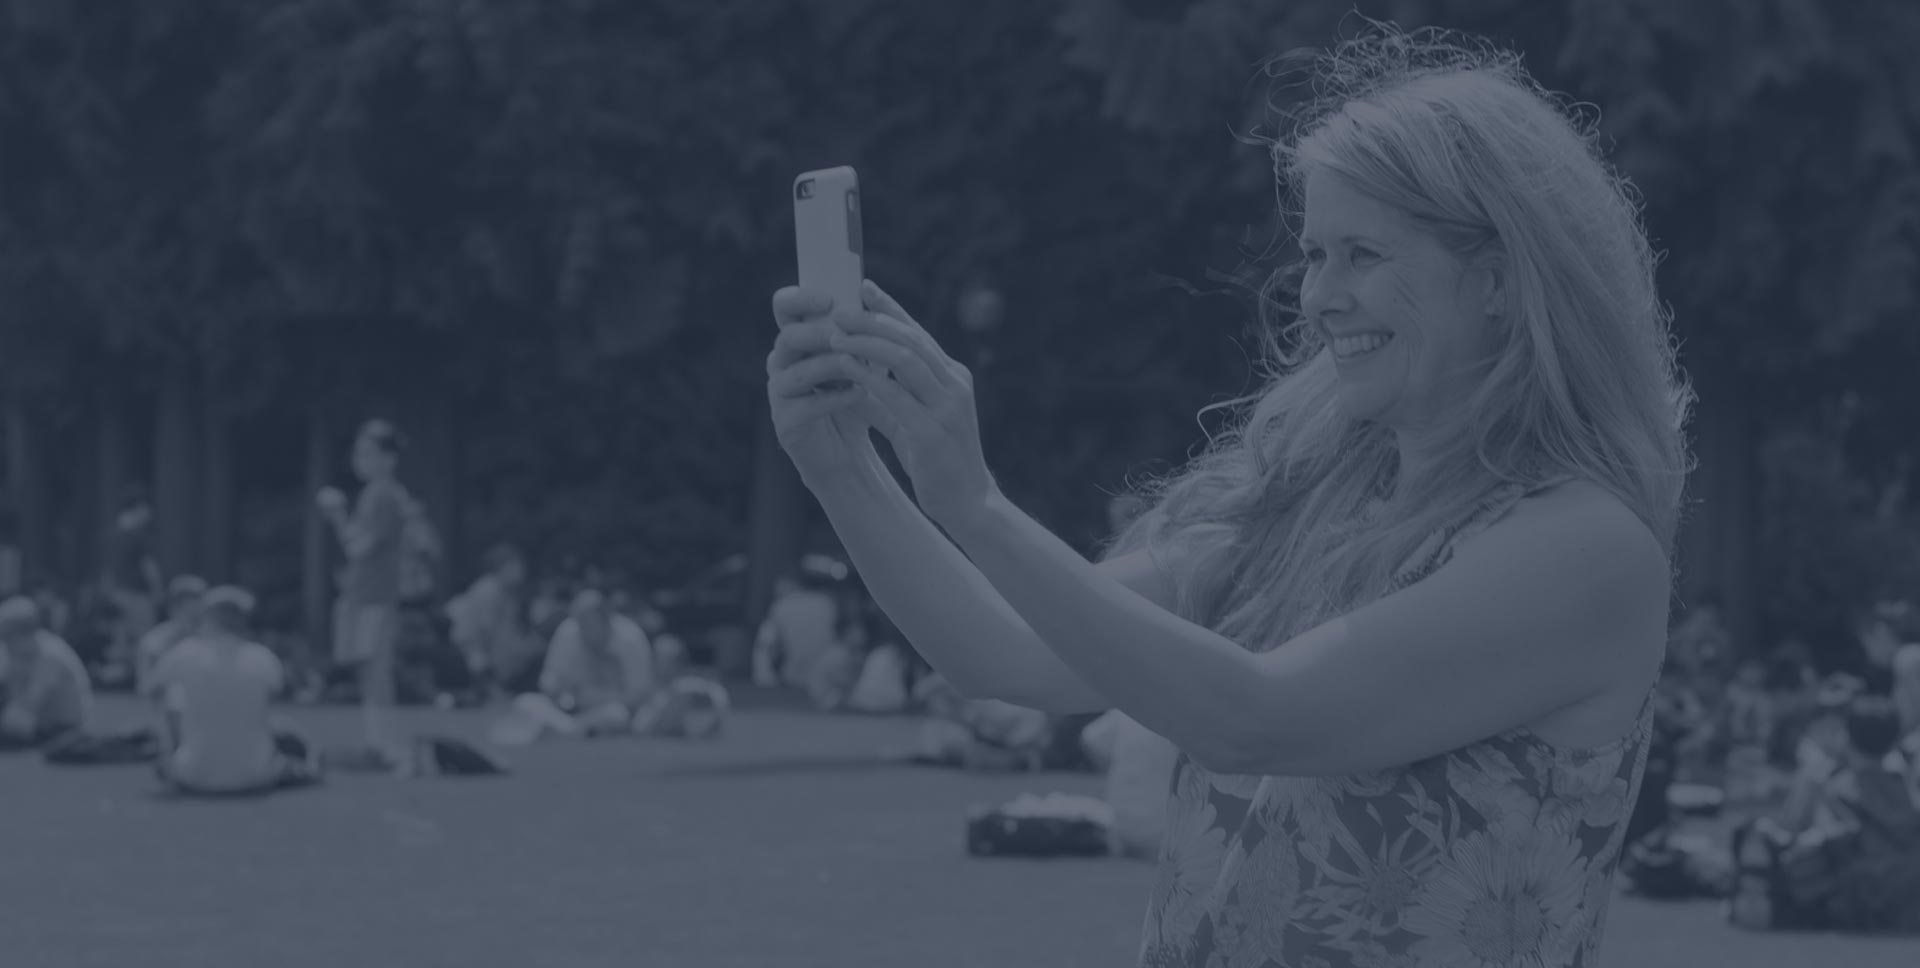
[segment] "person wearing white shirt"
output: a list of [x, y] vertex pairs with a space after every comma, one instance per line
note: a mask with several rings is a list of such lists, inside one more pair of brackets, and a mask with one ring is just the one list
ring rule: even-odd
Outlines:
[[202, 601], [203, 628], [168, 650], [153, 669], [152, 684], [162, 706], [162, 755], [157, 769], [163, 782], [180, 793], [207, 795], [248, 794], [310, 784], [319, 778], [319, 769], [311, 748], [290, 731], [277, 730], [271, 704], [286, 682], [283, 665], [272, 651], [244, 636], [254, 598], [242, 588], [224, 586], [210, 590]]
[[92, 685], [82, 661], [65, 641], [42, 626], [42, 614], [36, 602], [25, 596], [15, 596], [0, 603], [0, 748], [38, 748], [63, 735], [83, 729], [89, 716], [92, 702]]
[[589, 589], [576, 594], [567, 617], [555, 631], [547, 651], [537, 693], [522, 694], [514, 702], [514, 714], [494, 731], [494, 741], [516, 746], [531, 741], [544, 731], [570, 736], [631, 732], [636, 716], [649, 708], [659, 692], [652, 647], [646, 633], [631, 619], [614, 611], [603, 593]]

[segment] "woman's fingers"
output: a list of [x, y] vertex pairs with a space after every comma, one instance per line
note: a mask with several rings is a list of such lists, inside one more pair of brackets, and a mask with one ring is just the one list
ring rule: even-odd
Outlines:
[[790, 323], [782, 326], [767, 361], [769, 376], [804, 359], [831, 352], [830, 338], [835, 332], [833, 323], [825, 319], [811, 319], [807, 321]]
[[831, 335], [829, 342], [834, 351], [874, 363], [891, 372], [894, 378], [925, 406], [934, 407], [948, 388], [926, 364], [919, 354], [895, 342], [871, 336], [847, 335]]
[[[965, 388], [955, 372], [955, 365], [927, 332], [895, 300], [869, 280], [863, 287], [864, 310], [835, 312], [831, 296], [790, 286], [775, 292], [772, 310], [781, 330], [767, 361], [769, 396], [779, 402], [784, 417], [802, 421], [848, 409], [900, 445], [931, 420], [930, 413], [943, 394]], [[827, 390], [821, 385], [844, 380], [851, 384], [842, 389]]]
[[834, 389], [824, 389], [788, 399], [782, 404], [783, 419], [796, 424], [809, 422], [851, 408], [857, 408], [870, 397], [861, 386], [851, 385]]
[[776, 323], [782, 326], [828, 316], [833, 307], [833, 299], [829, 294], [788, 285], [775, 291], [772, 301], [773, 313]]
[[838, 325], [846, 333], [853, 336], [873, 337], [899, 346], [911, 352], [941, 385], [950, 389], [957, 385], [951, 360], [931, 337], [925, 331], [887, 315], [875, 312], [854, 314], [838, 319]]
[[870, 279], [863, 281], [862, 289], [863, 303], [867, 309], [890, 316], [905, 323], [915, 329], [924, 332], [924, 328], [920, 326], [901, 305]]
[[891, 442], [898, 442], [902, 440], [900, 423], [896, 415], [862, 387], [855, 385], [849, 392], [858, 394], [857, 398], [849, 400], [846, 405], [850, 413], [867, 426], [877, 431]]
[[902, 431], [910, 432], [927, 421], [927, 408], [904, 387], [875, 366], [842, 356], [847, 361], [846, 372], [855, 385], [864, 389], [867, 397], [884, 413], [884, 418], [869, 420], [898, 444], [904, 442], [899, 435]]
[[871, 279], [862, 281], [862, 303], [873, 315], [896, 322], [901, 333], [918, 341], [914, 344], [929, 352], [929, 365], [944, 378], [950, 374], [951, 366], [937, 365], [951, 362], [932, 335], [902, 306]]
[[852, 379], [860, 366], [845, 355], [836, 353], [823, 353], [798, 360], [771, 372], [769, 380], [769, 395], [777, 399], [791, 399], [809, 395], [820, 385], [831, 381]]

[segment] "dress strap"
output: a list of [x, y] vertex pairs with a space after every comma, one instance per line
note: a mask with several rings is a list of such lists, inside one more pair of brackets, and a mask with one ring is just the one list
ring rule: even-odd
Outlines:
[[1572, 480], [1572, 475], [1560, 474], [1538, 482], [1506, 482], [1493, 489], [1470, 513], [1457, 522], [1432, 534], [1410, 556], [1393, 583], [1394, 590], [1400, 590], [1420, 581], [1448, 562], [1459, 544], [1480, 533], [1503, 517], [1525, 498]]

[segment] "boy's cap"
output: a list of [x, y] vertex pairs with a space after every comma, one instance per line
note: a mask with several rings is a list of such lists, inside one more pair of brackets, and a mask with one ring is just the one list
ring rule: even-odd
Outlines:
[[223, 585], [208, 590], [202, 599], [203, 605], [209, 608], [220, 607], [229, 607], [244, 613], [251, 613], [255, 605], [255, 597], [245, 589], [234, 585]]
[[198, 576], [192, 575], [180, 575], [175, 577], [168, 583], [167, 589], [169, 598], [182, 598], [198, 596], [205, 594], [209, 587], [206, 581]]
[[29, 597], [23, 595], [10, 597], [0, 603], [0, 634], [5, 634], [38, 629], [40, 625], [40, 611], [38, 605]]

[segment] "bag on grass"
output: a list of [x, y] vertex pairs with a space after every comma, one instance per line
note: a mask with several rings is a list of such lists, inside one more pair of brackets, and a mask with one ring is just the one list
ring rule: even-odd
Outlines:
[[1113, 813], [1104, 802], [1090, 797], [1053, 793], [1041, 798], [1028, 793], [995, 807], [975, 806], [968, 814], [966, 832], [967, 853], [974, 856], [1050, 857], [1059, 856], [1105, 856], [1112, 852]]
[[632, 727], [637, 734], [684, 739], [703, 739], [718, 735], [724, 727], [730, 711], [730, 697], [721, 683], [698, 676], [678, 676], [633, 718]]
[[136, 729], [114, 734], [90, 734], [76, 731], [65, 734], [47, 743], [42, 749], [42, 760], [48, 764], [76, 766], [144, 764], [156, 761], [160, 754], [159, 737], [150, 729]]
[[441, 736], [421, 736], [414, 740], [409, 774], [415, 776], [478, 776], [503, 775], [509, 772], [504, 763], [486, 752], [459, 739]]

